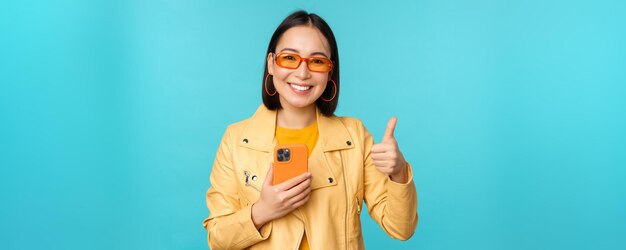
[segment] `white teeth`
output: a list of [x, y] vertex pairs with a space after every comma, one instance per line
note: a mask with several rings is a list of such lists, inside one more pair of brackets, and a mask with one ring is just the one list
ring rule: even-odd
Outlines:
[[289, 84], [291, 87], [297, 90], [303, 91], [307, 90], [311, 88], [311, 86], [302, 86], [294, 84]]

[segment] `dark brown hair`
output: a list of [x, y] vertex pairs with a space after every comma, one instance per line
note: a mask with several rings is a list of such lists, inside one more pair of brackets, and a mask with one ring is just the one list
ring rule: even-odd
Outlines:
[[328, 116], [333, 115], [338, 103], [340, 85], [339, 72], [339, 58], [337, 44], [333, 33], [330, 27], [322, 18], [315, 14], [300, 10], [293, 13], [286, 17], [274, 32], [270, 40], [266, 54], [264, 72], [262, 80], [262, 97], [264, 105], [271, 110], [281, 109], [281, 106], [278, 94], [271, 96], [266, 93], [265, 88], [265, 80], [267, 76], [267, 87], [269, 92], [275, 92], [272, 77], [268, 77], [267, 62], [267, 55], [275, 52], [278, 42], [284, 33], [290, 28], [298, 26], [311, 26], [317, 28], [327, 40], [330, 46], [331, 51], [330, 58], [333, 63], [333, 69], [331, 72], [330, 79], [334, 80], [336, 84], [336, 90], [334, 85], [329, 81], [322, 95], [326, 99], [330, 99], [336, 91], [336, 96], [329, 102], [323, 101], [321, 97], [315, 102], [323, 115]]

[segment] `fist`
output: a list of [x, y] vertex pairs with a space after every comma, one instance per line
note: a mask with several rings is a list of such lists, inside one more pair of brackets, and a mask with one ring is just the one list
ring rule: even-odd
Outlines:
[[389, 176], [393, 182], [394, 181], [403, 183], [407, 181], [408, 177], [406, 172], [407, 164], [403, 155], [400, 151], [396, 140], [394, 136], [394, 130], [398, 119], [394, 116], [389, 120], [381, 143], [374, 144], [371, 149], [371, 156], [374, 164], [378, 171]]

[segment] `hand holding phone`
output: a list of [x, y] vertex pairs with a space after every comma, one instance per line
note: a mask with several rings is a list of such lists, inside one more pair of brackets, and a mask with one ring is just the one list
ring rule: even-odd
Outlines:
[[252, 220], [258, 231], [265, 223], [281, 217], [306, 203], [310, 199], [312, 175], [308, 171], [308, 150], [306, 145], [279, 145], [274, 150], [274, 162], [270, 164], [266, 178], [263, 184], [260, 197], [252, 206]]

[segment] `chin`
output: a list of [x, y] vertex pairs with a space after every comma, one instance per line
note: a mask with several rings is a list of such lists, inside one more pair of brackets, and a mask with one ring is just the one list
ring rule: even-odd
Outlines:
[[315, 101], [304, 100], [298, 99], [300, 100], [296, 100], [290, 99], [292, 100], [285, 100], [288, 104], [289, 105], [296, 108], [303, 108], [307, 107], [311, 105], [315, 105]]

